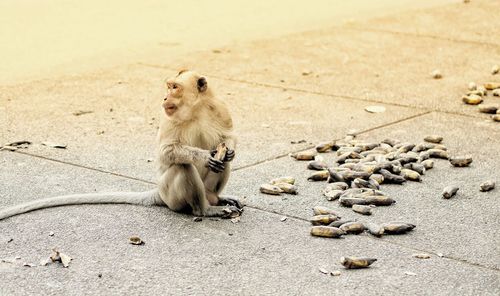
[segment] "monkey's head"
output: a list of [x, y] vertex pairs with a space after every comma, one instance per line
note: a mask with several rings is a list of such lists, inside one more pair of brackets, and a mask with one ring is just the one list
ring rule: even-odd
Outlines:
[[205, 78], [192, 71], [182, 70], [174, 77], [166, 80], [167, 94], [162, 105], [168, 118], [180, 121], [186, 121], [191, 120], [203, 101], [203, 98], [208, 91], [208, 86]]

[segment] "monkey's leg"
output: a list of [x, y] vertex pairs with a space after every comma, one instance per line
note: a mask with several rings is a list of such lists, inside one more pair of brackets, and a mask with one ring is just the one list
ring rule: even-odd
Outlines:
[[[219, 174], [218, 173], [219, 179], [216, 184], [215, 188], [206, 188], [207, 190], [206, 192], [208, 197], [212, 197], [208, 199], [212, 205], [217, 205], [222, 206], [227, 205], [236, 207], [241, 210], [243, 209], [243, 204], [234, 196], [221, 196], [220, 194], [224, 188], [228, 181], [230, 174], [231, 170], [230, 163], [225, 163], [225, 167], [224, 171]], [[211, 202], [216, 201], [215, 204]]]
[[190, 164], [185, 164], [181, 165], [173, 165], [165, 171], [160, 182], [160, 195], [162, 199], [167, 205], [171, 209], [175, 211], [180, 211], [190, 205], [193, 215], [202, 216], [211, 216], [224, 217], [229, 216], [233, 213], [238, 212], [237, 208], [229, 206], [211, 206], [208, 201], [205, 192], [205, 188], [202, 180], [195, 166]]

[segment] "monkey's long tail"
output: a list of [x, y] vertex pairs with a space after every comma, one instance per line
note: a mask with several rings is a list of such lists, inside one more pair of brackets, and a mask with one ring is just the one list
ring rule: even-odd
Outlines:
[[148, 206], [159, 205], [165, 205], [161, 199], [157, 189], [143, 192], [120, 192], [100, 193], [78, 194], [53, 197], [36, 200], [4, 209], [0, 211], [0, 220], [28, 212], [46, 208], [70, 205], [93, 204], [127, 204]]

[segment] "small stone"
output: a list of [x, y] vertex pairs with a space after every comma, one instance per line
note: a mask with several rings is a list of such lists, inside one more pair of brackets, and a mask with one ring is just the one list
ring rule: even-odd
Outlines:
[[470, 94], [472, 95], [467, 95], [462, 97], [462, 101], [466, 104], [471, 105], [477, 105], [483, 102], [483, 99], [478, 95]]
[[50, 231], [49, 234], [49, 236], [54, 236], [55, 233], [52, 231]]
[[470, 82], [468, 85], [468, 89], [469, 91], [473, 91], [477, 89], [477, 84], [474, 82]]
[[500, 71], [500, 66], [498, 65], [494, 65], [491, 70], [491, 74], [494, 75], [498, 74]]
[[488, 82], [484, 84], [484, 88], [487, 90], [491, 90], [498, 89], [500, 88], [500, 82]]
[[480, 191], [485, 192], [493, 190], [495, 187], [495, 182], [493, 180], [489, 180], [480, 184]]
[[414, 276], [418, 275], [417, 274], [413, 272], [405, 271], [405, 275]]
[[279, 220], [282, 222], [286, 221], [287, 219], [287, 217], [283, 217]]
[[436, 255], [440, 257], [444, 257], [444, 254], [442, 253], [437, 253]]
[[478, 106], [479, 112], [484, 113], [491, 114], [495, 114], [499, 108], [499, 106], [494, 104], [492, 104], [486, 105], [482, 104]]
[[432, 143], [439, 144], [442, 142], [443, 138], [442, 136], [438, 135], [429, 135], [424, 138], [424, 141]]
[[439, 72], [441, 71], [437, 69], [435, 70], [431, 73], [432, 78], [437, 79], [441, 79], [443, 77], [441, 72]]
[[333, 276], [340, 276], [341, 274], [341, 272], [337, 270], [335, 271], [330, 272], [330, 275]]
[[102, 273], [99, 273], [97, 274], [98, 278], [102, 278]]

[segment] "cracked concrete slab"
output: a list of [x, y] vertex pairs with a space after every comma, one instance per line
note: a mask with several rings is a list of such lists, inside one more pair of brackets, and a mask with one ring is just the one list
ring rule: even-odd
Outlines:
[[[287, 88], [351, 98], [465, 114], [483, 118], [488, 116], [478, 112], [476, 107], [463, 104], [461, 98], [467, 91], [467, 85], [471, 81], [481, 84], [493, 79], [490, 73], [491, 68], [500, 58], [499, 48], [466, 43], [459, 43], [442, 40], [382, 32], [375, 32], [349, 29], [348, 27], [333, 28], [290, 35], [282, 38], [256, 41], [250, 44], [229, 46], [221, 53], [201, 53], [195, 61], [191, 58], [177, 60], [177, 65], [187, 67], [196, 67], [214, 75], [227, 78]], [[433, 79], [430, 73], [439, 68], [443, 75], [443, 79]], [[494, 98], [490, 95], [485, 99], [486, 103], [498, 103], [498, 99]], [[245, 67], [227, 67], [235, 62]]]
[[[200, 222], [193, 222], [190, 216], [174, 213], [165, 208], [155, 207], [150, 208], [124, 205], [86, 205], [47, 209], [0, 221], [0, 259], [0, 293], [7, 295], [25, 295], [81, 293], [115, 295], [147, 293], [167, 295], [190, 294], [263, 294], [290, 294], [313, 295], [333, 292], [348, 295], [363, 293], [387, 295], [395, 294], [446, 295], [450, 293], [494, 295], [498, 292], [498, 271], [436, 256], [426, 260], [413, 258], [414, 249], [384, 241], [375, 240], [365, 235], [349, 236], [344, 239], [325, 239], [310, 237], [308, 222], [292, 218], [282, 222], [281, 216], [247, 207], [239, 223], [234, 224], [227, 220], [204, 219]], [[1, 189], [1, 207], [33, 198], [32, 192], [49, 195], [60, 194], [61, 190], [70, 191], [85, 191], [91, 189], [140, 189], [146, 187], [143, 183], [27, 156], [1, 152], [1, 157], [10, 177], [14, 177], [15, 182], [7, 182]], [[344, 270], [338, 263], [340, 257], [345, 255], [372, 256], [378, 259], [371, 268], [364, 270]], [[67, 269], [57, 264], [37, 266], [39, 261], [48, 257], [54, 247], [74, 258]], [[33, 176], [41, 172], [61, 187], [47, 186], [47, 180], [32, 182]], [[128, 238], [133, 235], [140, 237], [147, 243], [141, 247], [128, 244]], [[321, 273], [320, 269], [327, 271], [341, 270], [341, 276], [335, 277]], [[24, 267], [22, 263], [33, 263], [34, 267]]]
[[500, 11], [500, 2], [493, 0], [475, 0], [465, 4], [461, 1], [438, 8], [421, 9], [401, 14], [372, 19], [362, 22], [352, 22], [348, 26], [362, 29], [387, 31], [412, 34], [461, 41], [481, 43], [488, 45], [493, 45], [500, 46], [500, 40], [498, 37], [498, 27], [500, 27], [500, 20], [496, 17], [491, 17], [491, 11]]
[[[500, 143], [498, 139], [498, 127], [492, 122], [452, 115], [446, 115], [433, 113], [365, 133], [360, 138], [371, 142], [390, 137], [413, 143], [420, 143], [426, 135], [438, 133], [444, 137], [444, 142], [452, 154], [471, 154], [474, 160], [470, 168], [454, 168], [445, 160], [436, 160], [436, 167], [425, 174], [422, 183], [408, 182], [403, 186], [395, 185], [383, 185], [381, 189], [398, 202], [393, 206], [376, 208], [373, 215], [368, 217], [357, 214], [348, 208], [340, 207], [338, 201], [330, 202], [321, 193], [327, 182], [308, 182], [307, 178], [313, 171], [306, 170], [307, 162], [299, 161], [286, 157], [235, 172], [227, 193], [244, 196], [248, 204], [272, 212], [308, 219], [312, 216], [311, 207], [318, 205], [326, 206], [337, 210], [342, 217], [363, 221], [381, 223], [392, 221], [406, 221], [417, 225], [414, 234], [409, 236], [389, 236], [381, 238], [394, 243], [435, 253], [442, 253], [446, 256], [500, 270], [500, 236], [496, 230], [500, 227], [500, 218], [497, 204], [500, 194], [498, 189], [485, 193], [479, 192], [479, 184], [488, 179], [500, 181], [499, 162], [495, 157]], [[279, 176], [294, 176], [297, 180], [299, 195], [272, 196], [259, 193], [259, 185]], [[458, 195], [451, 200], [444, 200], [441, 195], [443, 188], [456, 183], [460, 188]], [[333, 163], [334, 153], [322, 154], [329, 163]]]
[[[159, 106], [164, 95], [163, 80], [175, 73], [170, 70], [140, 66], [130, 66], [49, 83], [45, 82], [24, 84], [14, 87], [4, 87], [0, 93], [0, 101], [6, 116], [0, 141], [4, 143], [23, 139], [33, 141], [33, 145], [23, 151], [27, 153], [152, 181], [156, 178], [155, 159], [155, 140], [160, 113]], [[232, 112], [236, 135], [240, 138], [238, 155], [234, 163], [235, 168], [246, 166], [282, 155], [294, 150], [304, 149], [309, 143], [327, 137], [339, 137], [350, 130], [363, 130], [400, 120], [425, 111], [388, 105], [386, 113], [370, 114], [363, 110], [367, 103], [300, 92], [288, 91], [207, 77], [216, 94], [227, 102]], [[40, 144], [45, 141], [67, 144], [67, 149], [54, 149]], [[91, 111], [91, 113], [76, 116], [72, 113], [80, 111]], [[290, 144], [300, 140], [307, 140], [302, 144]]]

